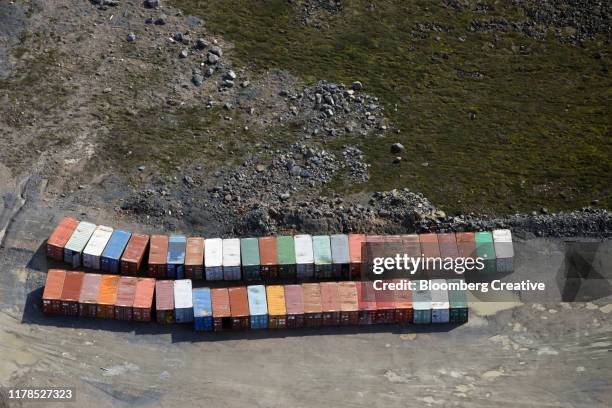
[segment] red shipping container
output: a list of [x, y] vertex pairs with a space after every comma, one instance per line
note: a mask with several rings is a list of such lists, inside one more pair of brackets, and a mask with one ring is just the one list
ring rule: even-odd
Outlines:
[[[376, 311], [374, 319], [374, 323], [379, 324], [389, 324], [394, 322], [395, 318], [395, 296], [394, 291], [387, 289], [381, 289], [379, 290], [374, 289], [376, 301]], [[387, 283], [390, 281], [383, 281], [383, 283]]]
[[231, 326], [233, 330], [238, 330], [249, 329], [250, 326], [249, 321], [249, 313], [248, 296], [246, 287], [233, 287], [228, 289], [228, 291], [230, 302]]
[[321, 291], [320, 284], [316, 283], [309, 283], [305, 284], [302, 284], [304, 308], [305, 324], [304, 322], [305, 327], [320, 327], [322, 324], [322, 314]]
[[[395, 323], [411, 323], [413, 320], [413, 314], [412, 293], [409, 288], [399, 290], [395, 289]], [[400, 280], [394, 280], [393, 282], [397, 285], [402, 281]]]
[[58, 261], [63, 261], [64, 257], [64, 248], [77, 226], [79, 222], [75, 219], [71, 217], [65, 217], [60, 222], [47, 240], [46, 249], [47, 256]]
[[100, 274], [88, 273], [84, 277], [79, 299], [79, 316], [84, 317], [97, 317], [97, 301], [98, 299], [102, 276]]
[[278, 279], [278, 271], [276, 237], [263, 237], [259, 239], [260, 267], [260, 272], [263, 280]]
[[285, 302], [287, 314], [287, 328], [300, 328], [304, 327], [304, 313], [303, 290], [301, 285], [285, 285]]
[[166, 278], [167, 270], [167, 261], [169, 240], [168, 236], [162, 235], [152, 235], [150, 238], [150, 245], [148, 265], [148, 276], [160, 279]]
[[215, 288], [211, 290], [211, 299], [213, 318], [213, 323], [214, 331], [222, 331], [231, 328], [231, 311], [229, 293], [228, 288]]
[[459, 256], [463, 258], [467, 258], [476, 259], [476, 251], [475, 234], [472, 232], [456, 232], [456, 238], [458, 249]]
[[123, 276], [120, 278], [114, 310], [116, 320], [132, 320], [133, 316], [133, 306], [137, 283], [138, 279], [135, 277]]
[[126, 275], [136, 276], [140, 275], [141, 268], [146, 256], [149, 243], [149, 236], [140, 234], [132, 234], [121, 258], [120, 266], [121, 268], [121, 274]]
[[438, 235], [433, 233], [427, 234], [421, 234], [419, 237], [422, 252], [426, 260], [423, 260], [426, 262], [423, 269], [430, 272], [437, 271], [441, 271], [442, 269], [438, 239]]
[[152, 316], [153, 298], [156, 282], [154, 278], [138, 278], [133, 306], [133, 320], [138, 321], [152, 321]]
[[363, 247], [366, 241], [366, 234], [348, 234], [349, 245], [350, 265], [350, 279], [357, 279], [361, 277], [362, 271], [362, 253]]
[[323, 326], [336, 326], [340, 325], [340, 318], [341, 306], [338, 283], [336, 282], [326, 282], [320, 283], [321, 295], [321, 301], [323, 317]]
[[199, 280], [203, 279], [204, 251], [205, 240], [201, 237], [189, 237], [186, 242], [185, 265], [185, 278]]
[[85, 273], [76, 271], [67, 271], [61, 296], [61, 313], [67, 316], [79, 316], [79, 302], [80, 294]]
[[61, 314], [61, 296], [64, 284], [66, 274], [66, 270], [50, 269], [47, 273], [46, 281], [42, 297], [43, 312], [46, 314]]
[[117, 275], [102, 275], [97, 303], [97, 309], [96, 316], [100, 318], [114, 318], [114, 306], [116, 299], [117, 291], [120, 277]]
[[340, 300], [340, 325], [357, 325], [359, 322], [359, 312], [357, 290], [357, 282], [340, 282], [338, 288]]
[[155, 293], [156, 305], [156, 318], [158, 323], [167, 324], [174, 323], [174, 281], [156, 281]]
[[357, 288], [359, 312], [359, 325], [372, 324], [374, 320], [376, 311], [376, 303], [375, 292], [373, 287], [372, 282], [357, 282]]

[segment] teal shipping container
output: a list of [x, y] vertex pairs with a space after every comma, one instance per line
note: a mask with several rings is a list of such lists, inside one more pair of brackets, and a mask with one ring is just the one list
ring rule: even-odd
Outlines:
[[412, 292], [413, 296], [413, 324], [430, 324], [431, 322], [432, 301], [431, 296], [431, 292], [427, 289], [421, 289], [420, 285], [422, 281], [415, 281], [415, 290]]
[[480, 272], [490, 273], [494, 273], [496, 270], [496, 260], [495, 249], [493, 240], [492, 233], [488, 231], [484, 232], [479, 232], [475, 233], [476, 256], [483, 259], [484, 267]]
[[316, 279], [327, 278], [332, 278], [332, 259], [331, 244], [329, 235], [318, 235], [312, 237], [312, 243], [314, 259], [314, 276]]
[[242, 238], [240, 241], [240, 250], [242, 267], [243, 277], [244, 280], [261, 280], [260, 269], [259, 242], [257, 238]]
[[467, 291], [461, 288], [464, 281], [461, 279], [449, 279], [447, 281], [449, 285], [448, 293], [449, 305], [449, 319], [451, 324], [462, 324], [468, 322], [468, 308]]
[[292, 279], [296, 277], [296, 257], [294, 240], [292, 236], [278, 236], [276, 239], [276, 247], [279, 278], [284, 279]]

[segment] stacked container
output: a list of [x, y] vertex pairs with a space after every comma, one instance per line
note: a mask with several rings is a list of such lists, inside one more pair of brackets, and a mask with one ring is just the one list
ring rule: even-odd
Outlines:
[[113, 228], [101, 225], [96, 227], [87, 244], [83, 251], [83, 257], [82, 261], [84, 267], [93, 269], [100, 270], [100, 263], [102, 254], [113, 232]]
[[149, 244], [149, 236], [141, 234], [132, 234], [126, 248], [125, 249], [121, 258], [121, 274], [135, 276], [140, 274], [141, 268], [147, 252], [147, 248]]
[[366, 238], [365, 234], [348, 234], [349, 247], [350, 265], [350, 279], [357, 279], [361, 277], [362, 271], [362, 253], [363, 247], [366, 241]]
[[341, 304], [338, 283], [336, 282], [324, 282], [320, 284], [322, 313], [322, 322], [323, 326], [336, 326], [340, 325]]
[[85, 273], [74, 271], [68, 271], [66, 274], [61, 296], [61, 313], [66, 316], [79, 316], [79, 302], [80, 294]]
[[[449, 289], [448, 293], [449, 301], [449, 319], [450, 323], [455, 324], [462, 324], [468, 322], [468, 308], [467, 293], [465, 290], [457, 289]], [[452, 279], [448, 280], [448, 284], [455, 284], [460, 285], [464, 281], [461, 279]]]
[[261, 278], [264, 280], [278, 279], [278, 265], [277, 242], [276, 237], [261, 237], [258, 243], [259, 248], [260, 268]]
[[314, 262], [314, 277], [318, 279], [325, 278], [330, 278], [332, 275], [332, 257], [330, 239], [329, 235], [318, 235], [312, 237], [313, 254]]
[[153, 298], [155, 289], [156, 281], [152, 278], [144, 278], [137, 278], [137, 282], [133, 305], [133, 320], [138, 321], [151, 321], [152, 319]]
[[240, 239], [234, 238], [222, 240], [223, 256], [222, 260], [223, 272], [223, 280], [240, 280], [241, 278], [240, 242]]
[[498, 272], [506, 273], [514, 271], [513, 264], [513, 259], [514, 255], [511, 231], [508, 229], [502, 229], [498, 230], [494, 230], [493, 233], [494, 248], [496, 256], [496, 267]]
[[121, 269], [120, 265], [120, 261], [123, 253], [130, 239], [132, 233], [122, 230], [115, 230], [112, 234], [103, 252], [100, 261], [100, 269], [104, 272], [115, 274], [119, 274]]
[[278, 274], [281, 279], [290, 279], [296, 277], [296, 257], [294, 240], [292, 236], [280, 236], [276, 238], [276, 248], [278, 268], [279, 273]]
[[375, 291], [371, 282], [365, 281], [357, 282], [356, 290], [357, 289], [359, 313], [359, 325], [368, 325], [374, 322], [377, 306], [376, 304]]
[[102, 275], [97, 303], [96, 317], [103, 318], [114, 319], [114, 307], [116, 300], [120, 277], [117, 275]]
[[60, 222], [47, 240], [46, 249], [47, 256], [58, 261], [64, 261], [64, 248], [77, 227], [79, 223], [76, 219], [69, 217], [65, 217]]
[[395, 302], [395, 296], [394, 291], [388, 290], [389, 289], [384, 290], [375, 290], [376, 308], [374, 323], [379, 324], [389, 324], [395, 322], [395, 311], [396, 307]]
[[231, 314], [229, 293], [227, 288], [216, 288], [211, 290], [211, 300], [214, 331], [220, 331], [231, 328]]
[[[431, 319], [432, 323], [449, 323], [449, 300], [448, 291], [444, 289], [440, 288], [436, 288], [431, 291]], [[438, 285], [443, 285], [447, 282], [442, 279], [436, 279], [431, 281], [433, 285], [440, 286]]]
[[240, 240], [240, 249], [243, 275], [243, 279], [248, 280], [261, 280], [260, 269], [259, 243], [257, 238], [244, 238]]
[[174, 280], [174, 311], [176, 323], [186, 323], [193, 322], [194, 316], [192, 294], [192, 282], [188, 279]]
[[[414, 315], [413, 310], [412, 293], [410, 289], [407, 288], [402, 290], [394, 290], [395, 296], [395, 323], [412, 323]], [[399, 284], [401, 280], [394, 280], [395, 284]]]
[[280, 285], [272, 285], [266, 287], [266, 295], [267, 299], [269, 320], [268, 325], [269, 329], [283, 329], [287, 327], [287, 313], [285, 299], [285, 293], [284, 286]]
[[320, 327], [322, 324], [322, 312], [321, 293], [320, 284], [316, 283], [308, 283], [303, 285], [302, 283], [304, 311], [304, 323], [305, 327]]
[[115, 319], [120, 320], [133, 320], [133, 307], [137, 285], [138, 278], [129, 276], [121, 276], [119, 282], [114, 310]]
[[66, 271], [57, 269], [50, 269], [47, 273], [46, 281], [42, 297], [43, 311], [46, 314], [61, 314], [61, 297], [66, 275]]
[[84, 277], [79, 299], [79, 316], [84, 317], [97, 317], [97, 304], [100, 288], [102, 275], [94, 273], [87, 273]]
[[204, 250], [205, 253], [204, 257], [205, 273], [206, 280], [212, 281], [223, 280], [222, 259], [223, 259], [222, 252], [222, 239], [218, 238], [211, 239], [206, 239]]
[[167, 274], [167, 264], [169, 240], [167, 235], [152, 235], [150, 238], [150, 244], [148, 266], [148, 276], [160, 279], [166, 278]]
[[414, 324], [427, 324], [431, 323], [432, 307], [432, 301], [431, 294], [429, 290], [421, 290], [419, 285], [419, 281], [415, 281], [415, 289], [412, 293], [413, 297], [413, 312], [414, 316], [413, 321]]
[[233, 287], [228, 289], [230, 305], [231, 319], [231, 326], [232, 330], [244, 330], [249, 329], [250, 325], [249, 312], [249, 301], [246, 288], [243, 286], [238, 287]]
[[336, 234], [330, 236], [332, 260], [332, 276], [338, 278], [349, 278], [349, 269], [350, 261], [348, 236], [344, 234]]
[[295, 252], [296, 270], [297, 278], [300, 280], [312, 279], [314, 275], [314, 265], [313, 244], [311, 235], [303, 234], [294, 236]]
[[304, 327], [304, 311], [303, 290], [301, 285], [285, 285], [285, 303], [287, 314], [287, 328], [299, 328]]
[[340, 299], [340, 325], [346, 326], [347, 325], [357, 325], [359, 322], [359, 313], [357, 289], [357, 282], [338, 282], [338, 291]]
[[167, 324], [174, 323], [174, 281], [156, 281], [155, 292], [156, 319], [158, 323]]
[[484, 269], [482, 269], [482, 272], [489, 273], [494, 273], [496, 270], [496, 256], [492, 233], [488, 231], [483, 232], [479, 232], [475, 233], [476, 253], [478, 257], [483, 259]]
[[248, 304], [250, 312], [250, 325], [251, 329], [264, 329], [268, 327], [268, 314], [266, 294], [266, 288], [262, 285], [251, 285], [247, 287], [248, 295]]
[[209, 288], [197, 288], [192, 290], [194, 317], [194, 327], [196, 331], [213, 331], [213, 315], [211, 297], [211, 292]]
[[186, 243], [185, 266], [185, 277], [191, 279], [201, 280], [205, 277], [203, 273], [204, 267], [204, 254], [205, 242], [203, 237], [188, 237]]
[[184, 279], [184, 270], [186, 246], [186, 237], [181, 235], [171, 235], [168, 242], [167, 267], [167, 278], [172, 279]]
[[82, 261], [82, 253], [90, 238], [96, 229], [96, 225], [85, 221], [80, 221], [64, 248], [64, 261], [70, 264], [74, 267], [80, 266]]

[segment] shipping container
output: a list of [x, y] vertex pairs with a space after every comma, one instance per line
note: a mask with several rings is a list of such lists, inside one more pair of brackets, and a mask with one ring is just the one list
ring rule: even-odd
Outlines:
[[[448, 266], [449, 262], [453, 262], [453, 265], [455, 265], [455, 261], [459, 256], [455, 233], [450, 233], [444, 233], [438, 234], [438, 240], [440, 251], [440, 255], [443, 259], [444, 263]], [[445, 270], [445, 276], [451, 277], [451, 278], [463, 273], [459, 267], [455, 267], [454, 270]]]
[[287, 327], [287, 313], [285, 299], [285, 293], [284, 286], [280, 285], [271, 285], [266, 287], [266, 294], [268, 309], [268, 313], [269, 317], [268, 326], [271, 329], [283, 329]]
[[133, 320], [133, 308], [138, 279], [139, 278], [128, 276], [121, 276], [119, 280], [119, 285], [117, 291], [117, 295], [114, 308], [115, 319], [120, 320]]
[[232, 330], [245, 330], [250, 328], [250, 322], [249, 301], [246, 287], [242, 286], [238, 287], [232, 287], [228, 289], [230, 303], [231, 321], [231, 326]]
[[363, 271], [362, 269], [363, 267], [362, 262], [365, 242], [366, 242], [366, 234], [349, 234], [348, 237], [349, 244], [350, 266], [350, 279], [357, 279], [361, 277]]
[[97, 313], [97, 302], [99, 295], [102, 275], [94, 273], [88, 273], [84, 275], [81, 291], [79, 297], [79, 316], [84, 317], [96, 317]]
[[473, 232], [456, 232], [456, 239], [460, 258], [465, 258], [476, 259], [476, 246], [474, 234]]
[[[404, 280], [406, 287], [400, 290], [396, 285], [395, 296], [395, 323], [413, 323], [413, 313], [412, 292], [409, 287], [409, 283]], [[397, 285], [398, 285], [403, 281], [399, 279], [392, 281]]]
[[168, 236], [164, 235], [151, 235], [150, 240], [148, 263], [148, 276], [159, 279], [163, 279], [167, 277], [167, 262], [169, 242]]
[[97, 270], [100, 270], [100, 263], [102, 254], [113, 232], [113, 228], [101, 225], [99, 225], [95, 229], [83, 251], [83, 255], [82, 262], [84, 267]]
[[420, 287], [420, 281], [415, 281], [415, 289], [412, 293], [413, 297], [413, 324], [431, 324], [431, 309], [432, 305], [431, 298], [431, 293], [428, 289], [422, 290]]
[[223, 280], [222, 259], [222, 239], [218, 238], [214, 238], [212, 239], [206, 239], [204, 249], [205, 253], [204, 260], [206, 280], [212, 281]]
[[314, 263], [313, 244], [311, 235], [303, 234], [294, 236], [296, 266], [296, 273], [298, 280], [312, 279], [314, 276]]
[[431, 317], [432, 323], [449, 323], [449, 298], [447, 289], [443, 289], [444, 285], [446, 285], [446, 281], [442, 279], [433, 279], [431, 282], [434, 287], [431, 292]]
[[[423, 253], [421, 249], [420, 240], [418, 234], [406, 234], [401, 236], [403, 241], [402, 244], [404, 248], [404, 252], [408, 257], [415, 258], [423, 257]], [[418, 274], [422, 274], [422, 269], [419, 265], [415, 270], [410, 270], [406, 273], [401, 276], [405, 278], [409, 275], [413, 277]]]
[[189, 279], [180, 279], [174, 281], [174, 311], [176, 323], [188, 323], [193, 322], [194, 316], [192, 294], [192, 281]]
[[49, 258], [59, 261], [64, 261], [64, 248], [77, 227], [79, 223], [77, 220], [71, 217], [66, 217], [61, 220], [48, 239], [46, 245], [46, 253]]
[[231, 312], [228, 288], [215, 288], [211, 290], [211, 299], [213, 318], [213, 323], [214, 331], [220, 331], [232, 328], [231, 327]]
[[496, 272], [496, 256], [492, 233], [488, 231], [475, 233], [476, 253], [478, 257], [483, 259], [484, 267], [481, 271], [487, 273], [492, 273]]
[[330, 236], [328, 235], [317, 235], [312, 237], [314, 264], [314, 277], [317, 279], [328, 278], [332, 278], [332, 258]]
[[330, 236], [332, 260], [332, 276], [338, 278], [343, 278], [348, 279], [350, 275], [349, 274], [350, 257], [349, 252], [349, 242], [347, 234], [336, 234]]
[[183, 279], [184, 275], [186, 247], [186, 237], [181, 235], [173, 235], [169, 237], [168, 243], [167, 266], [167, 278], [172, 279]]
[[285, 304], [287, 312], [287, 328], [300, 328], [304, 327], [304, 311], [303, 290], [301, 285], [284, 285], [285, 293]]
[[[395, 259], [398, 256], [403, 257], [405, 250], [403, 242], [404, 241], [402, 235], [389, 235], [385, 236], [384, 251], [383, 257], [386, 258], [391, 257]], [[395, 265], [390, 268], [385, 268], [383, 273], [385, 274], [379, 277], [385, 277], [386, 279], [390, 279], [396, 277], [405, 277], [409, 274], [402, 268], [397, 268]]]
[[153, 300], [156, 282], [153, 278], [138, 277], [137, 280], [136, 292], [135, 293], [133, 305], [133, 320], [138, 321], [144, 321], [148, 322], [152, 320], [153, 312], [152, 310], [153, 306]]
[[61, 297], [61, 314], [68, 316], [79, 316], [79, 302], [80, 294], [85, 273], [76, 271], [67, 271], [65, 277]]
[[61, 298], [66, 272], [65, 270], [54, 269], [50, 269], [47, 273], [46, 281], [42, 297], [43, 311], [46, 314], [61, 314]]
[[213, 314], [210, 288], [197, 288], [192, 290], [194, 317], [194, 327], [196, 331], [213, 331]]
[[322, 314], [321, 291], [319, 283], [307, 283], [302, 285], [303, 293], [304, 315], [304, 327], [320, 327], [322, 324]]
[[82, 253], [90, 238], [96, 229], [96, 225], [85, 221], [80, 221], [64, 248], [64, 262], [71, 264], [74, 267], [79, 267], [82, 262]]
[[280, 279], [292, 279], [296, 277], [296, 257], [294, 240], [292, 236], [280, 236], [276, 238], [276, 243], [278, 270], [279, 270], [278, 274]]
[[359, 322], [359, 311], [357, 289], [357, 282], [339, 282], [338, 290], [341, 304], [340, 322], [340, 325], [357, 325]]
[[241, 278], [240, 242], [240, 239], [236, 238], [222, 239], [223, 255], [223, 280], [240, 280]]
[[259, 246], [260, 268], [261, 278], [264, 280], [268, 280], [277, 279], [279, 275], [278, 265], [277, 242], [276, 237], [263, 237], [259, 239]]
[[191, 279], [200, 280], [204, 279], [204, 254], [205, 242], [203, 237], [188, 237], [186, 243], [185, 268], [185, 277]]
[[506, 273], [514, 271], [513, 262], [514, 253], [513, 246], [512, 235], [510, 229], [493, 230], [494, 247], [496, 256], [496, 268], [498, 272]]
[[363, 259], [362, 261], [365, 269], [366, 275], [365, 279], [372, 279], [373, 268], [374, 264], [374, 259], [378, 257], [385, 257], [385, 237], [381, 235], [366, 235], [366, 244], [364, 247]]
[[[374, 323], [379, 324], [390, 324], [395, 322], [395, 291], [381, 288], [380, 290], [375, 290], [376, 307], [376, 311], [374, 317]], [[384, 283], [388, 283], [390, 281], [383, 281]]]
[[359, 318], [359, 325], [368, 325], [374, 322], [376, 311], [376, 297], [372, 282], [366, 281], [362, 281], [360, 282], [356, 282], [356, 287], [358, 296]]
[[450, 287], [448, 292], [449, 302], [449, 321], [453, 324], [462, 324], [468, 322], [468, 307], [467, 294], [466, 290], [461, 289], [463, 279], [449, 279], [447, 282], [451, 285], [457, 285], [457, 288]]
[[266, 294], [266, 288], [262, 285], [251, 285], [247, 287], [248, 295], [248, 303], [250, 314], [250, 325], [251, 329], [264, 329], [268, 328], [268, 314]]
[[97, 301], [97, 307], [96, 316], [99, 318], [105, 318], [114, 319], [114, 309], [120, 277], [117, 275], [102, 275], [100, 286], [100, 289]]
[[419, 235], [421, 251], [424, 257], [424, 265], [423, 270], [427, 273], [432, 274], [435, 272], [440, 272], [442, 269], [440, 253], [437, 234], [431, 233]]
[[119, 274], [121, 270], [120, 261], [124, 251], [131, 237], [131, 233], [123, 230], [114, 230], [102, 254], [100, 261], [100, 269], [104, 272], [115, 274]]
[[156, 281], [155, 292], [156, 319], [158, 323], [167, 324], [174, 323], [175, 319], [174, 310], [174, 281]]
[[121, 274], [135, 276], [140, 275], [141, 269], [146, 257], [149, 244], [149, 236], [141, 234], [132, 234], [121, 258]]
[[322, 326], [336, 326], [340, 325], [341, 302], [340, 299], [338, 283], [336, 282], [320, 282], [322, 314]]
[[260, 269], [259, 242], [257, 238], [244, 238], [240, 240], [240, 248], [242, 268], [243, 275], [243, 279], [248, 280], [261, 280]]

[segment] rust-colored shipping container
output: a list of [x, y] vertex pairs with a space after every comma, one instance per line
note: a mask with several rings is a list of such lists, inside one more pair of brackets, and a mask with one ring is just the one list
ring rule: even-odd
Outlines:
[[150, 240], [150, 244], [148, 266], [148, 276], [160, 279], [166, 278], [167, 274], [167, 261], [169, 241], [168, 236], [162, 235], [151, 235]]
[[421, 250], [424, 256], [424, 265], [423, 270], [429, 272], [438, 272], [442, 270], [441, 260], [438, 239], [438, 235], [434, 233], [428, 233], [419, 235], [419, 239], [421, 247]]
[[[394, 290], [395, 298], [395, 312], [394, 319], [395, 323], [411, 323], [413, 320], [413, 315], [412, 292], [408, 287], [408, 283], [405, 279], [404, 282], [406, 284], [406, 288], [402, 289], [398, 289]], [[397, 285], [401, 284], [402, 280], [397, 279], [392, 282]]]
[[155, 291], [156, 319], [158, 323], [167, 324], [174, 323], [174, 281], [156, 281]]
[[42, 297], [43, 312], [46, 314], [61, 314], [61, 298], [66, 272], [65, 270], [54, 269], [50, 269], [47, 273], [46, 281]]
[[79, 316], [79, 302], [80, 294], [85, 273], [76, 271], [67, 271], [61, 295], [61, 314], [68, 316]]
[[214, 331], [222, 331], [231, 328], [231, 319], [232, 321], [229, 293], [227, 288], [215, 288], [211, 290], [211, 299], [213, 318], [213, 323]]
[[463, 258], [467, 258], [476, 259], [476, 249], [475, 234], [472, 232], [459, 232], [455, 234], [458, 248], [459, 256]]
[[[388, 289], [384, 289], [380, 288], [380, 290], [374, 289], [375, 293], [376, 303], [376, 311], [374, 319], [374, 323], [379, 324], [389, 324], [394, 322], [395, 318], [395, 296], [394, 291]], [[383, 283], [387, 283], [390, 281], [383, 281]]]
[[96, 316], [100, 318], [114, 318], [114, 306], [116, 299], [117, 291], [120, 277], [117, 275], [102, 275], [100, 286], [100, 289], [97, 301], [97, 309]]
[[135, 277], [123, 276], [120, 277], [114, 311], [116, 320], [133, 320], [133, 306], [138, 278]]
[[340, 325], [357, 325], [359, 322], [359, 312], [356, 282], [340, 282], [338, 285], [338, 289], [340, 300]]
[[362, 253], [363, 247], [366, 241], [366, 234], [349, 234], [348, 236], [349, 242], [350, 268], [350, 279], [357, 279], [361, 277], [362, 269]]
[[304, 327], [304, 313], [303, 290], [302, 285], [284, 285], [285, 295], [285, 303], [287, 314], [287, 328], [299, 328]]
[[371, 282], [362, 281], [357, 283], [356, 289], [357, 288], [359, 312], [359, 325], [372, 324], [374, 321], [376, 310], [376, 303], [375, 292]]
[[263, 237], [259, 239], [260, 268], [261, 276], [263, 280], [278, 279], [278, 265], [276, 237]]
[[321, 295], [321, 301], [323, 317], [323, 326], [336, 326], [340, 325], [340, 319], [341, 305], [338, 284], [337, 282], [324, 282], [320, 283]]
[[132, 234], [125, 249], [121, 258], [120, 266], [121, 268], [121, 274], [126, 275], [137, 276], [139, 275], [147, 254], [147, 250], [149, 243], [149, 236], [141, 234]]
[[155, 289], [156, 281], [152, 278], [138, 278], [133, 305], [133, 320], [138, 321], [151, 321], [152, 319], [153, 298]]
[[46, 249], [47, 256], [58, 261], [63, 261], [64, 257], [64, 248], [77, 226], [79, 222], [75, 219], [71, 217], [65, 217], [60, 222], [47, 240]]
[[240, 330], [249, 329], [249, 313], [248, 296], [246, 287], [233, 287], [228, 289], [230, 303], [231, 323], [232, 330]]
[[305, 327], [320, 327], [322, 324], [322, 312], [321, 289], [319, 283], [308, 283], [303, 285], [302, 283], [305, 321], [304, 323]]
[[189, 279], [194, 279], [199, 280], [203, 279], [204, 257], [204, 238], [200, 237], [188, 237], [186, 243], [185, 266], [185, 277]]
[[84, 277], [79, 299], [79, 316], [84, 317], [97, 317], [97, 303], [101, 282], [102, 275], [94, 273], [87, 273]]
[[271, 285], [266, 287], [266, 295], [268, 307], [268, 313], [269, 317], [268, 324], [268, 328], [275, 329], [277, 328], [282, 329], [287, 327], [287, 315], [284, 285]]

